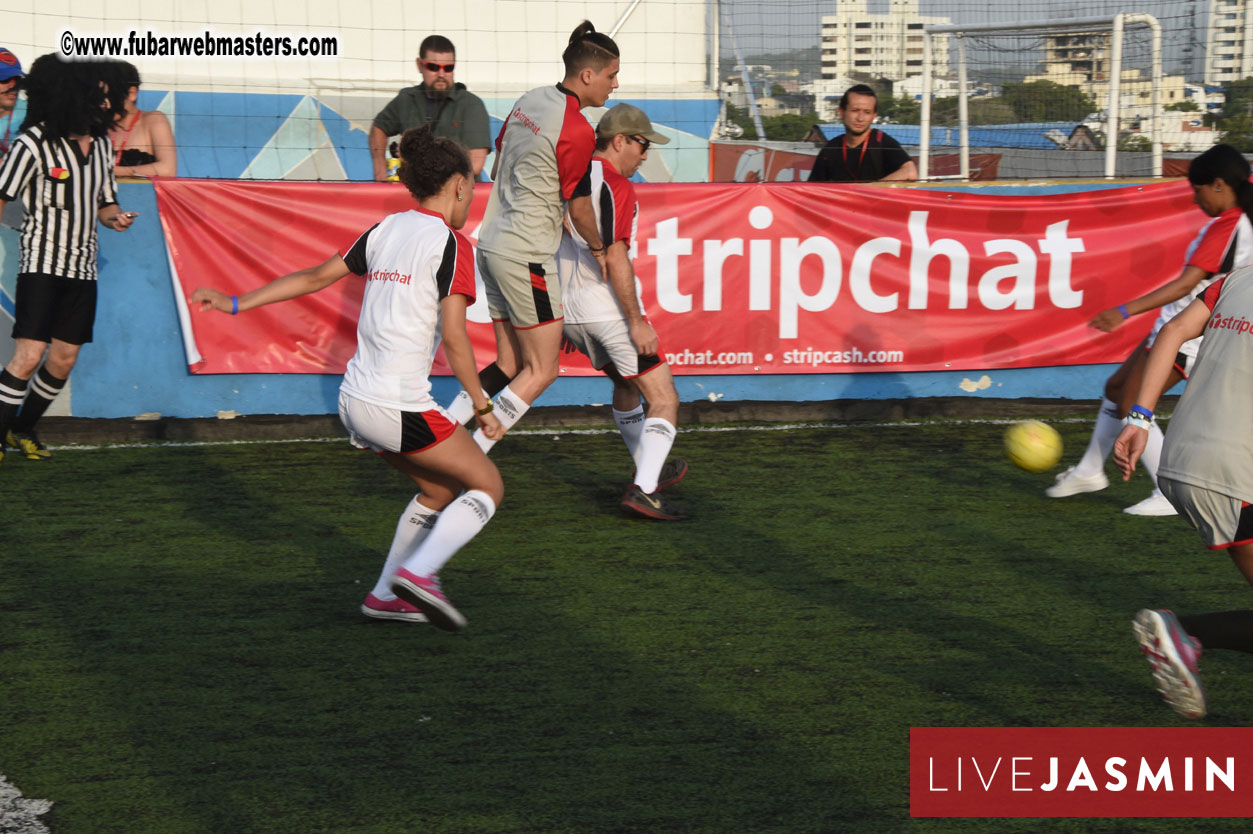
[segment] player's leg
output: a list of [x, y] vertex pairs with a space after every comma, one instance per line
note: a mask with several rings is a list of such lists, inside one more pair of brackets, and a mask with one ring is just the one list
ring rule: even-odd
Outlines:
[[[1143, 516], [1172, 516], [1177, 512], [1157, 486], [1157, 475], [1164, 443], [1164, 435], [1160, 427], [1155, 421], [1149, 430], [1146, 447], [1139, 460], [1139, 464], [1149, 476], [1153, 484], [1153, 491], [1147, 498], [1123, 509], [1124, 513]], [[1130, 393], [1123, 400], [1125, 407], [1124, 413], [1128, 412], [1132, 406], [1147, 364], [1147, 352], [1145, 352], [1146, 359], [1132, 370], [1133, 375], [1125, 387]], [[1185, 378], [1183, 368], [1187, 368], [1188, 358], [1180, 354], [1163, 391], [1168, 391]]]
[[[494, 398], [517, 375], [520, 361], [517, 340], [512, 327], [507, 320], [503, 321], [494, 320], [493, 324], [497, 353], [496, 359], [479, 371], [479, 381], [484, 395], [489, 399]], [[447, 408], [448, 413], [461, 425], [467, 425], [474, 415], [473, 401], [468, 393], [462, 390]]]
[[441, 568], [484, 527], [494, 514], [504, 495], [503, 483], [496, 468], [462, 427], [457, 426], [451, 435], [437, 444], [406, 456], [412, 464], [433, 480], [455, 484], [465, 490], [447, 506], [413, 553], [396, 572], [392, 590], [401, 598], [420, 609], [435, 626], [454, 631], [464, 626], [466, 621], [442, 592], [437, 575]]
[[28, 392], [24, 404], [13, 423], [8, 438], [9, 442], [19, 447], [27, 459], [42, 459], [51, 457], [51, 453], [39, 437], [36, 425], [65, 386], [79, 354], [82, 345], [67, 342], [54, 338], [48, 348], [47, 359], [30, 380]]
[[[506, 432], [514, 426], [529, 409], [531, 405], [558, 376], [560, 350], [562, 335], [562, 322], [555, 320], [523, 329], [515, 328], [521, 355], [521, 370], [499, 394], [494, 402], [496, 415]], [[490, 451], [496, 441], [489, 439], [480, 431], [475, 431], [474, 440], [485, 452]]]
[[1134, 397], [1138, 391], [1138, 385], [1127, 394], [1129, 379], [1134, 369], [1145, 361], [1147, 353], [1143, 344], [1135, 348], [1125, 361], [1107, 380], [1103, 400], [1087, 447], [1080, 460], [1057, 477], [1055, 484], [1046, 489], [1046, 496], [1060, 498], [1082, 493], [1098, 491], [1107, 487], [1109, 482], [1104, 470], [1104, 465], [1122, 428], [1122, 420], [1125, 415], [1121, 401], [1126, 396]]
[[611, 406], [613, 419], [634, 462], [638, 465], [641, 440], [644, 428], [645, 414], [641, 397], [637, 388], [617, 375], [615, 367], [611, 364], [602, 369], [611, 380], [613, 387]]
[[0, 460], [3, 460], [6, 443], [21, 450], [15, 438], [9, 438], [28, 393], [29, 383], [48, 346], [46, 341], [19, 337], [15, 340], [14, 354], [0, 373]]

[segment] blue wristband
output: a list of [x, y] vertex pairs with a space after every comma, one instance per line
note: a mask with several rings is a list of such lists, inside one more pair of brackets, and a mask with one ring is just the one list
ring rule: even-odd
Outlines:
[[1129, 318], [1129, 312], [1124, 304], [1119, 304], [1117, 308], [1124, 320]]
[[1129, 410], [1129, 414], [1139, 414], [1151, 422], [1154, 418], [1154, 413], [1141, 405], [1135, 404]]
[[232, 315], [237, 315], [239, 311], [239, 305], [237, 296], [231, 296], [232, 306]]

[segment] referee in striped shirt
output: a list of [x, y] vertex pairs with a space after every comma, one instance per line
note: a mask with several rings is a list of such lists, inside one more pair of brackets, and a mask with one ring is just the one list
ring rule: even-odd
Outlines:
[[66, 383], [82, 345], [91, 341], [97, 294], [97, 222], [117, 231], [126, 231], [136, 216], [119, 208], [108, 129], [111, 120], [98, 63], [64, 62], [53, 53], [36, 59], [25, 82], [28, 104], [27, 117], [0, 168], [0, 212], [6, 203], [21, 198], [27, 211], [21, 230], [15, 311], [15, 353], [0, 375], [0, 462], [8, 445], [25, 457], [35, 461], [50, 456], [34, 426]]

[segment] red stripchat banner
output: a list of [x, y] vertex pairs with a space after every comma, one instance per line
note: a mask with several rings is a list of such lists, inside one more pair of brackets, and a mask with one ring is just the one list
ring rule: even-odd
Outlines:
[[[1207, 218], [1193, 205], [1187, 183], [1172, 182], [1059, 195], [1010, 196], [837, 184], [639, 184], [640, 216], [633, 255], [645, 308], [660, 337], [663, 356], [678, 374], [831, 373], [995, 369], [1120, 362], [1148, 332], [1155, 315], [1141, 314], [1108, 335], [1088, 326], [1093, 316], [1174, 279], [1182, 270], [1186, 248]], [[302, 183], [160, 179], [155, 186], [175, 279], [184, 298], [201, 285], [236, 295], [347, 250], [358, 236], [388, 214], [415, 206], [403, 186], [383, 183]], [[194, 373], [341, 373], [353, 352], [363, 282], [350, 276], [322, 292], [230, 317], [190, 311], [185, 324]], [[480, 365], [496, 354], [483, 292], [467, 315]], [[466, 232], [475, 239], [491, 185], [479, 185]], [[592, 373], [581, 356], [564, 354], [563, 374]]]
[[914, 728], [910, 732], [910, 809], [915, 817], [1253, 817], [1253, 727], [1063, 727], [1049, 728], [994, 727]]

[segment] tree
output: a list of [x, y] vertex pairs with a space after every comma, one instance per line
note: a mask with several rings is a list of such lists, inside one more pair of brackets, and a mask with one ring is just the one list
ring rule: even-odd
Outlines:
[[1004, 83], [1002, 97], [1015, 113], [1018, 121], [1029, 122], [1062, 121], [1080, 121], [1095, 110], [1094, 102], [1083, 94], [1078, 88], [1058, 84], [1050, 81], [1042, 80], [1024, 83]]
[[812, 128], [814, 121], [812, 117], [794, 114], [782, 114], [784, 115], [763, 118], [763, 126], [768, 140], [775, 141], [802, 141]]
[[783, 86], [779, 84], [773, 84], [770, 90], [770, 95], [773, 97], [782, 96], [787, 94], [787, 92]]
[[740, 140], [755, 140], [758, 138], [755, 127], [748, 108], [742, 108], [728, 103], [726, 117], [728, 121], [737, 125], [743, 130]]
[[1220, 135], [1220, 142], [1230, 145], [1237, 150], [1243, 153], [1253, 152], [1253, 117], [1242, 113], [1224, 118], [1222, 124], [1223, 131]]
[[1177, 102], [1165, 106], [1164, 110], [1169, 111], [1174, 111], [1193, 112], [1200, 111], [1200, 107], [1196, 102], [1189, 100]]
[[1151, 138], [1142, 134], [1132, 133], [1120, 137], [1117, 148], [1120, 151], [1150, 151], [1152, 148]]
[[904, 124], [918, 124], [920, 119], [921, 102], [907, 96], [880, 99], [878, 103], [878, 110], [881, 117], [892, 122]]
[[1253, 76], [1228, 83], [1226, 90], [1226, 97], [1223, 110], [1225, 118], [1239, 115], [1253, 116]]

